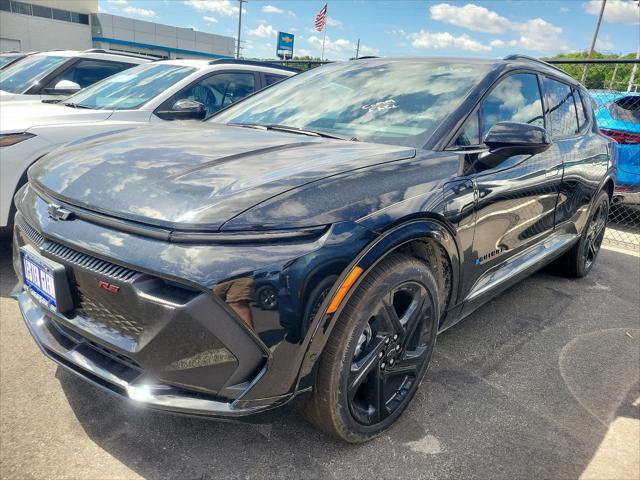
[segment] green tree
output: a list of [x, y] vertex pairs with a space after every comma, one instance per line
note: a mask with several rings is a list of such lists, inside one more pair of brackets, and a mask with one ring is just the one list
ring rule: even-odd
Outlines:
[[[633, 63], [626, 64], [590, 64], [585, 84], [588, 89], [602, 89], [625, 90], [630, 79]], [[560, 63], [555, 65], [577, 80], [581, 80], [584, 68], [584, 64], [564, 64]], [[543, 60], [580, 59], [586, 59], [588, 55], [587, 52], [577, 52], [576, 53], [562, 54], [547, 58]], [[635, 54], [631, 53], [620, 56], [618, 55], [604, 54], [594, 51], [592, 57], [594, 59], [635, 59]], [[636, 78], [635, 83], [640, 82]]]

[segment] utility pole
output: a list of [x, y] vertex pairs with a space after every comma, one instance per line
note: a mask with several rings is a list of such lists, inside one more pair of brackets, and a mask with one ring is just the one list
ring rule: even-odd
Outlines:
[[[595, 30], [593, 35], [591, 45], [588, 54], [587, 59], [591, 59], [592, 57], [600, 27], [606, 3], [607, 0], [602, 0], [600, 12], [597, 21]], [[589, 65], [587, 62], [584, 67], [582, 77], [580, 82], [584, 84], [586, 80]]]
[[355, 57], [357, 60], [359, 56], [360, 42], [360, 38], [358, 38], [356, 50], [356, 54]]
[[236, 55], [236, 59], [240, 59], [241, 31], [242, 17], [243, 3], [247, 0], [239, 0], [239, 7], [238, 28], [237, 38]]

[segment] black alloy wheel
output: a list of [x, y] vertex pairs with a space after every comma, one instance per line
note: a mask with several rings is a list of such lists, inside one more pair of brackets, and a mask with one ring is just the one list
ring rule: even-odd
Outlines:
[[569, 277], [580, 278], [588, 274], [595, 262], [601, 247], [605, 234], [609, 212], [610, 202], [608, 192], [602, 190], [597, 196], [591, 207], [587, 223], [578, 242], [556, 262], [556, 264], [561, 273]]
[[592, 268], [598, 254], [604, 238], [609, 210], [609, 202], [608, 201], [601, 201], [595, 205], [595, 210], [592, 215], [588, 225], [583, 248], [584, 267], [587, 272]]
[[365, 325], [356, 344], [347, 383], [349, 407], [354, 419], [364, 425], [375, 425], [389, 416], [405, 402], [412, 387], [419, 379], [430, 356], [429, 333], [431, 310], [431, 302], [426, 287], [412, 280], [400, 284], [378, 301], [374, 313]]
[[330, 434], [348, 442], [359, 443], [373, 438], [391, 426], [410, 402], [426, 370], [433, 351], [438, 326], [439, 308], [436, 282], [425, 262], [411, 256], [395, 254], [382, 261], [362, 280], [336, 319], [336, 323], [319, 363], [319, 368], [311, 399], [305, 409], [305, 415], [317, 426]]

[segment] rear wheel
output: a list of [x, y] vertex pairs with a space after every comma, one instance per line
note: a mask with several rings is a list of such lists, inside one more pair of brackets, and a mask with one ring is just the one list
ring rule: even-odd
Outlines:
[[381, 433], [394, 423], [412, 399], [427, 368], [433, 349], [437, 332], [439, 313], [437, 289], [436, 283], [428, 267], [418, 259], [403, 255], [393, 255], [383, 261], [363, 279], [339, 316], [322, 356], [312, 396], [305, 410], [306, 416], [317, 426], [326, 432], [343, 440], [354, 443], [366, 441]]
[[605, 190], [598, 194], [591, 210], [589, 220], [584, 230], [578, 243], [568, 252], [561, 259], [564, 274], [570, 277], [577, 278], [586, 276], [592, 268], [595, 262], [601, 247], [604, 237], [609, 211], [610, 202], [608, 194]]

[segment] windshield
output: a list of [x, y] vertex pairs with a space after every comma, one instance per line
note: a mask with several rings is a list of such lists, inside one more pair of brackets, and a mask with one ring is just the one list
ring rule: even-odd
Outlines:
[[123, 71], [97, 83], [66, 99], [64, 103], [87, 108], [98, 109], [135, 109], [140, 107], [195, 71], [195, 68], [176, 65], [160, 64], [145, 64]]
[[13, 61], [22, 55], [18, 54], [13, 55], [10, 54], [6, 55], [0, 55], [0, 68], [1, 68]]
[[45, 55], [32, 55], [14, 64], [9, 66], [4, 70], [0, 71], [0, 90], [12, 93], [23, 93], [69, 59], [69, 57]]
[[331, 134], [342, 137], [377, 143], [395, 144], [420, 148], [443, 119], [459, 106], [464, 96], [488, 71], [489, 67], [481, 64], [457, 63], [436, 60], [424, 61], [389, 60], [389, 61], [362, 62], [354, 61], [333, 64], [318, 68], [283, 81], [212, 117], [212, 121], [230, 124], [277, 125]]

